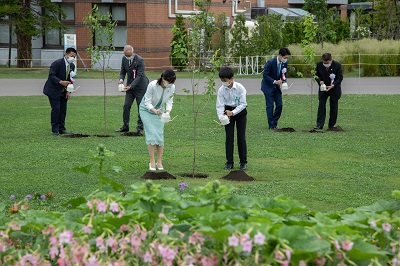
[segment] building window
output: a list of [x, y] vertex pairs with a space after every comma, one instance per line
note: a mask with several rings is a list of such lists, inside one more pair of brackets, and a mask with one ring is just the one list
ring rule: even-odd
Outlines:
[[[115, 48], [122, 48], [126, 45], [127, 37], [127, 33], [126, 10], [126, 6], [119, 4], [98, 4], [98, 8], [100, 15], [104, 15], [110, 12], [112, 16], [112, 20], [117, 21], [117, 25], [114, 29], [113, 43]], [[97, 35], [94, 44], [98, 46], [102, 44], [100, 40]], [[103, 45], [109, 45], [109, 43], [105, 40], [103, 40]]]
[[[43, 43], [44, 48], [52, 48], [59, 49], [63, 47], [64, 39], [64, 34], [76, 34], [75, 27], [75, 8], [73, 3], [58, 3], [59, 7], [63, 10], [66, 15], [65, 19], [59, 13], [59, 18], [62, 24], [68, 28], [66, 30], [58, 29], [54, 29], [46, 30], [43, 39], [44, 45]], [[46, 12], [46, 10], [43, 11]]]
[[[0, 47], [7, 47], [9, 46], [10, 28], [10, 23], [8, 17], [8, 16], [1, 18], [0, 23]], [[13, 47], [16, 43], [16, 39], [15, 30], [14, 32], [15, 27], [13, 25], [12, 27], [12, 40], [11, 40]]]

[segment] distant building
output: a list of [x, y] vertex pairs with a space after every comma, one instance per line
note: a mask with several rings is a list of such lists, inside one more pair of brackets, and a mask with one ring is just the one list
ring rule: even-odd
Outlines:
[[[77, 50], [82, 60], [78, 62], [78, 67], [83, 67], [83, 61], [86, 66], [90, 66], [90, 59], [86, 52], [89, 40], [89, 34], [88, 29], [84, 28], [83, 19], [91, 10], [94, 4], [98, 5], [101, 13], [111, 12], [113, 19], [118, 21], [115, 33], [114, 44], [116, 48], [110, 64], [111, 68], [119, 68], [123, 47], [127, 44], [131, 44], [137, 53], [145, 59], [147, 69], [163, 69], [171, 66], [169, 56], [171, 49], [169, 45], [172, 38], [171, 29], [175, 23], [175, 17], [177, 13], [188, 16], [197, 10], [193, 0], [109, 0], [93, 1], [79, 0], [75, 1], [69, 0], [51, 0], [63, 9], [67, 16], [62, 22], [68, 27], [67, 34], [76, 34]], [[273, 13], [281, 14], [285, 17], [301, 16], [304, 0], [273, 0], [269, 1], [261, 0], [217, 0], [212, 0], [212, 5], [210, 10], [216, 14], [225, 13], [227, 17], [229, 25], [232, 25], [235, 16], [240, 13], [245, 13], [249, 20], [254, 14]], [[63, 36], [59, 30], [49, 30], [39, 37], [32, 40], [32, 65], [47, 67], [57, 58], [63, 57]], [[0, 23], [0, 65], [6, 65], [9, 55], [9, 44], [10, 28], [7, 18], [1, 18]], [[341, 10], [343, 16], [346, 16], [346, 8], [341, 7], [347, 5], [347, 0], [327, 0], [329, 6], [336, 6]], [[11, 64], [16, 66], [16, 37], [12, 35]]]

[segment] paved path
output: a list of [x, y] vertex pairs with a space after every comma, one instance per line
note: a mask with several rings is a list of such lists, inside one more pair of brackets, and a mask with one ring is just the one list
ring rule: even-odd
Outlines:
[[[376, 78], [346, 78], [343, 80], [342, 87], [343, 94], [400, 94], [400, 77], [378, 77]], [[43, 95], [42, 90], [46, 79], [0, 79], [0, 96], [24, 96]], [[79, 90], [74, 92], [72, 96], [90, 96], [103, 95], [103, 80], [99, 79], [82, 79], [76, 78], [75, 87], [80, 86]], [[289, 85], [293, 83], [292, 87], [283, 93], [288, 94], [310, 94], [310, 79], [293, 78], [288, 80]], [[260, 85], [261, 79], [253, 78], [247, 78], [238, 76], [234, 79], [244, 85], [250, 95], [261, 94]], [[176, 84], [177, 89], [176, 93], [182, 95], [186, 94], [181, 89], [191, 89], [191, 79], [177, 79]], [[107, 95], [123, 95], [123, 93], [117, 91], [117, 84], [116, 80], [107, 80]], [[199, 93], [202, 93], [205, 82], [200, 80]], [[317, 89], [316, 82], [314, 84], [312, 93], [316, 95]], [[218, 79], [216, 82], [218, 88], [221, 83]]]

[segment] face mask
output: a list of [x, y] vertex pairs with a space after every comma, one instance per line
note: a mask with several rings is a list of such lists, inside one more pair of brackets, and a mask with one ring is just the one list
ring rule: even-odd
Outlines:
[[125, 56], [125, 58], [128, 60], [130, 60], [134, 57], [131, 56], [127, 57], [129, 56]]
[[171, 88], [173, 84], [165, 83], [164, 82], [164, 86], [167, 88]]
[[327, 68], [331, 66], [331, 64], [323, 64], [325, 68], [326, 67]]
[[66, 59], [68, 63], [74, 63], [75, 62], [75, 58], [74, 57], [70, 57], [70, 56]]
[[284, 63], [288, 62], [286, 61], [288, 60], [284, 58], [283, 57], [281, 62]]

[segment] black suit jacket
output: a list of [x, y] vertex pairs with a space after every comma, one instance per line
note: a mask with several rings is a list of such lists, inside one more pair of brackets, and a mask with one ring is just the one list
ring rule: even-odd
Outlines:
[[[65, 87], [63, 85], [59, 84], [60, 80], [67, 80], [71, 82], [69, 74], [69, 72], [67, 76], [66, 73], [66, 67], [65, 60], [66, 59], [62, 58], [53, 62], [50, 67], [49, 74], [48, 78], [44, 86], [43, 93], [49, 97], [51, 98], [55, 98], [60, 97], [64, 94], [66, 93]], [[75, 70], [75, 66], [74, 64], [70, 64], [70, 71], [74, 71]]]
[[288, 65], [287, 62], [281, 64], [281, 70], [279, 76], [277, 72], [278, 71], [277, 64], [277, 57], [274, 57], [266, 62], [265, 67], [264, 65], [263, 77], [261, 85], [261, 90], [265, 93], [273, 91], [274, 88], [279, 88], [279, 85], [273, 84], [274, 81], [282, 79], [282, 69], [287, 68]]
[[318, 76], [314, 79], [316, 80], [319, 86], [320, 86], [320, 81], [324, 81], [324, 82], [326, 86], [330, 86], [331, 84], [330, 74], [335, 74], [335, 78], [333, 84], [334, 86], [332, 90], [341, 90], [341, 83], [343, 79], [343, 76], [342, 67], [340, 63], [336, 61], [332, 60], [331, 66], [328, 69], [324, 66], [322, 61], [318, 62], [316, 66], [316, 76]]
[[129, 60], [124, 56], [122, 59], [120, 74], [120, 79], [124, 80], [127, 75], [127, 81], [126, 86], [130, 86], [132, 88], [127, 92], [132, 92], [138, 95], [144, 95], [146, 91], [149, 81], [145, 74], [145, 64], [143, 58], [136, 54], [133, 58], [131, 66], [129, 68]]

